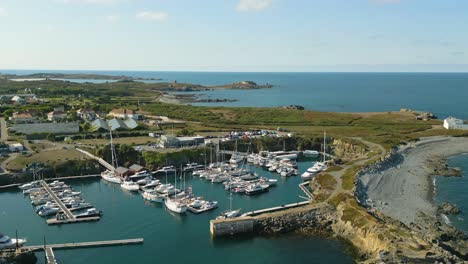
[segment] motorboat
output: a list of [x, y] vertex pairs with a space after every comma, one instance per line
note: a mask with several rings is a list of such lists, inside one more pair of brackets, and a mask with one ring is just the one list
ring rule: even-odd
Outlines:
[[142, 187], [142, 189], [148, 189], [153, 188], [160, 185], [160, 181], [156, 179], [153, 179], [153, 180]]
[[199, 163], [188, 163], [190, 164], [186, 164], [186, 165], [183, 169], [184, 172], [193, 171], [201, 169], [205, 166], [201, 165], [197, 164]]
[[127, 180], [123, 181], [121, 185], [120, 184], [121, 188], [122, 188], [129, 191], [138, 191], [140, 187], [139, 186], [138, 184], [130, 180]]
[[238, 210], [231, 210], [223, 212], [220, 216], [217, 217], [217, 219], [219, 219], [234, 218], [240, 216], [241, 209], [236, 209]]
[[241, 163], [244, 159], [244, 157], [243, 156], [236, 153], [232, 155], [229, 161], [230, 164], [236, 164]]
[[182, 214], [186, 212], [188, 207], [187, 206], [186, 204], [182, 203], [175, 199], [167, 198], [164, 201], [166, 207], [171, 211], [175, 213]]
[[114, 171], [107, 170], [101, 173], [102, 180], [103, 178], [104, 180], [112, 183], [121, 184], [122, 181], [120, 177], [116, 176]]
[[153, 176], [152, 173], [146, 170], [141, 171], [137, 172], [133, 175], [129, 176], [131, 179], [135, 179], [151, 177]]
[[32, 181], [34, 182], [27, 183], [20, 186], [19, 185], [19, 189], [24, 190], [28, 190], [32, 188], [35, 188], [40, 186], [40, 183], [37, 181]]
[[218, 202], [216, 201], [204, 201], [202, 204], [201, 208], [199, 209], [204, 210], [205, 210], [205, 211], [214, 209], [218, 207]]
[[258, 178], [258, 175], [255, 173], [250, 173], [243, 175], [239, 177], [240, 179], [248, 181], [250, 180], [254, 180]]
[[87, 209], [86, 212], [85, 212], [81, 214], [75, 215], [76, 218], [83, 218], [94, 217], [98, 217], [102, 215], [102, 211], [100, 211], [95, 208], [89, 208], [91, 209]]
[[320, 153], [318, 151], [314, 150], [304, 150], [303, 153], [305, 156], [314, 157], [318, 156]]
[[301, 178], [304, 180], [309, 180], [313, 178], [316, 174], [317, 173], [312, 173], [308, 171], [307, 171], [305, 172], [301, 175]]
[[141, 179], [135, 182], [140, 185], [145, 185], [151, 183], [153, 179], [151, 176], [147, 176], [149, 177], [145, 177], [144, 179]]
[[151, 190], [146, 190], [143, 192], [142, 193], [142, 197], [147, 200], [153, 202], [163, 202], [164, 198], [164, 195], [162, 195], [155, 191], [150, 189]]
[[175, 167], [173, 166], [165, 166], [167, 167], [162, 167], [162, 168], [156, 171], [156, 173], [175, 173], [176, 171]]
[[166, 195], [171, 194], [175, 192], [175, 187], [171, 184], [162, 184], [155, 188], [155, 190], [159, 193], [164, 194]]
[[248, 195], [253, 195], [263, 193], [268, 191], [269, 185], [267, 184], [252, 184], [248, 186], [247, 186], [245, 190], [245, 193]]
[[191, 207], [196, 209], [200, 208], [203, 204], [203, 201], [198, 199], [196, 199], [192, 201], [189, 205]]
[[17, 247], [21, 247], [28, 241], [25, 239], [13, 239], [5, 235], [1, 234], [0, 235], [0, 250], [7, 249], [13, 249]]
[[39, 216], [45, 217], [43, 216], [49, 216], [57, 213], [60, 209], [59, 207], [45, 207], [44, 209], [40, 210], [37, 212]]
[[287, 177], [291, 176], [294, 172], [294, 169], [289, 167], [282, 167], [280, 172], [280, 176], [283, 177]]

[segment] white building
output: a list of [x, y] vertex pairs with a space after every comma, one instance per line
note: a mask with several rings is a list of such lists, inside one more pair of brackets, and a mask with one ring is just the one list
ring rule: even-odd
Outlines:
[[22, 144], [20, 143], [13, 143], [8, 145], [10, 153], [11, 152], [20, 152], [24, 150], [24, 148]]
[[444, 120], [444, 125], [443, 123], [444, 128], [449, 129], [459, 129], [468, 130], [468, 124], [465, 124], [463, 120], [452, 117], [449, 117]]

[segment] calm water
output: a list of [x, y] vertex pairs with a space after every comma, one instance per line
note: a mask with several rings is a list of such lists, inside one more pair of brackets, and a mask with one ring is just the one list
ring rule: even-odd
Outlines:
[[[209, 220], [214, 218], [222, 211], [229, 207], [228, 194], [220, 184], [211, 184], [203, 179], [187, 177], [186, 184], [193, 186], [194, 194], [210, 199], [219, 201], [220, 207], [214, 211], [198, 215], [188, 213], [184, 216], [174, 215], [168, 212], [162, 204], [144, 202], [140, 195], [123, 191], [120, 186], [101, 181], [97, 179], [68, 181], [75, 190], [82, 191], [83, 198], [92, 203], [105, 214], [100, 222], [58, 226], [47, 226], [44, 220], [34, 213], [28, 199], [19, 192], [0, 192], [0, 225], [3, 233], [14, 234], [17, 228], [21, 235], [29, 238], [29, 245], [42, 244], [44, 234], [48, 243], [120, 239], [143, 237], [146, 242], [140, 246], [116, 247], [77, 250], [57, 251], [56, 256], [64, 263], [72, 264], [85, 263], [110, 263], [114, 264], [135, 262], [142, 263], [154, 263], [162, 261], [176, 263], [294, 263], [353, 263], [352, 258], [346, 254], [344, 246], [338, 241], [314, 237], [306, 237], [294, 235], [267, 238], [263, 237], [256, 237], [231, 240], [227, 239], [213, 241], [209, 234]], [[268, 193], [252, 197], [234, 194], [233, 207], [248, 211], [286, 203], [301, 201], [297, 185], [300, 181], [300, 177], [281, 178], [280, 176], [259, 169], [260, 174], [279, 179], [278, 186], [272, 187]], [[310, 161], [300, 163], [301, 172], [305, 170], [311, 162]], [[164, 176], [161, 180], [166, 181]]]
[[454, 167], [458, 167], [462, 168], [463, 172], [463, 177], [437, 177], [436, 181], [437, 191], [435, 199], [439, 203], [447, 201], [456, 205], [460, 208], [462, 212], [460, 215], [450, 216], [448, 217], [454, 226], [468, 234], [468, 221], [467, 217], [468, 211], [468, 155], [460, 155], [462, 156], [453, 157], [449, 159], [449, 165]]
[[[258, 106], [273, 107], [294, 104], [302, 105], [308, 109], [323, 111], [349, 112], [390, 111], [398, 110], [403, 107], [419, 110], [430, 111], [442, 118], [452, 115], [468, 120], [468, 105], [465, 100], [468, 96], [468, 73], [244, 73], [214, 72], [130, 72], [110, 71], [108, 72], [93, 72], [98, 74], [121, 75], [127, 75], [136, 77], [161, 78], [165, 81], [172, 81], [208, 85], [218, 85], [248, 80], [254, 81], [260, 84], [268, 83], [274, 85], [273, 89], [250, 90], [229, 90], [207, 91], [201, 92], [206, 98], [236, 99], [240, 101], [229, 103], [218, 103], [218, 105], [243, 106]], [[24, 71], [15, 71], [1, 70], [0, 72], [7, 72], [21, 74], [40, 72], [46, 72], [46, 70]], [[71, 71], [78, 73], [83, 73], [86, 71]], [[216, 103], [204, 103], [208, 105], [216, 105]]]

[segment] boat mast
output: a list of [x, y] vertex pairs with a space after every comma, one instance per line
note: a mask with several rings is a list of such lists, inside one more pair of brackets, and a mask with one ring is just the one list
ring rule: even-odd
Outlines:
[[116, 168], [118, 167], [118, 163], [115, 151], [115, 148], [113, 142], [112, 130], [113, 129], [109, 128], [110, 134], [110, 140], [111, 152], [111, 156], [112, 162], [111, 160], [112, 167], [113, 165], [115, 169]]
[[324, 154], [323, 159], [324, 164], [326, 161], [326, 133], [324, 130], [324, 136], [323, 151]]

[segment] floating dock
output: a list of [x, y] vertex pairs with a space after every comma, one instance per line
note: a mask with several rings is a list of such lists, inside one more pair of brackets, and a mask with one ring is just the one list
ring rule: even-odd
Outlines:
[[57, 219], [53, 218], [46, 221], [48, 225], [68, 224], [86, 222], [97, 221], [101, 218], [99, 217], [98, 217], [76, 218], [73, 214], [71, 210], [67, 208], [64, 204], [57, 196], [54, 191], [51, 190], [47, 183], [43, 180], [39, 182], [44, 189], [59, 207], [61, 212], [63, 212], [63, 214], [67, 217], [64, 219]]
[[89, 248], [94, 247], [119, 246], [141, 244], [144, 242], [144, 238], [138, 238], [136, 239], [114, 240], [105, 241], [85, 242], [71, 243], [57, 244], [32, 246], [22, 247], [21, 250], [24, 251], [44, 251], [45, 253], [47, 264], [56, 264], [58, 263], [56, 259], [54, 254], [54, 250], [69, 249]]

